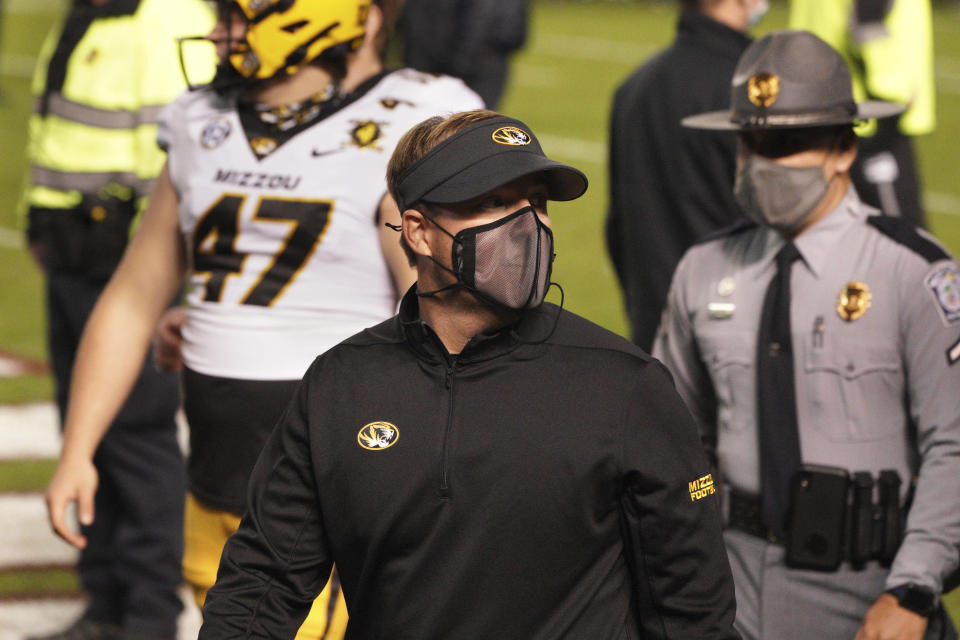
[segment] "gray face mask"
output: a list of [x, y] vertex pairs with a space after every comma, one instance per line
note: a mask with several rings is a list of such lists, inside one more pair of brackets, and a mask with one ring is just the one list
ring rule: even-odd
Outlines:
[[809, 215], [826, 194], [830, 182], [823, 176], [823, 166], [801, 168], [785, 167], [769, 159], [749, 152], [737, 172], [734, 188], [735, 199], [749, 219], [784, 234], [791, 234], [801, 227]]
[[769, 10], [769, 4], [768, 0], [760, 0], [748, 10], [748, 22], [751, 27], [756, 25], [766, 14]]
[[518, 311], [538, 307], [543, 301], [549, 287], [554, 256], [552, 231], [540, 221], [532, 204], [488, 224], [465, 228], [454, 235], [431, 219], [435, 226], [453, 239], [451, 262], [452, 268], [431, 257], [432, 261], [456, 277], [456, 281], [438, 290], [416, 293], [422, 297], [428, 297], [448, 289], [463, 286], [487, 300], [512, 310]]

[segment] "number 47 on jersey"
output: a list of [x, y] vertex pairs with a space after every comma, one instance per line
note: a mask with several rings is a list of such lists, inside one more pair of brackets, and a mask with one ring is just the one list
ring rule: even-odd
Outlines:
[[[296, 278], [319, 244], [329, 224], [333, 202], [328, 200], [309, 200], [260, 197], [257, 201], [252, 221], [285, 223], [291, 228], [270, 264], [240, 299], [241, 304], [271, 306]], [[248, 196], [235, 194], [224, 194], [199, 219], [193, 233], [192, 248], [194, 273], [207, 276], [204, 301], [220, 302], [227, 278], [242, 271], [247, 254], [236, 251], [236, 242], [239, 232], [241, 211]]]

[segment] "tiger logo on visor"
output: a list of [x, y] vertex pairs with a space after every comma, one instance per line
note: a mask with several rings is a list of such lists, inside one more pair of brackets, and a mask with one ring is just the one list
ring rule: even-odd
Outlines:
[[530, 144], [531, 140], [530, 135], [521, 129], [511, 126], [502, 127], [494, 131], [492, 135], [492, 139], [499, 144], [513, 146], [524, 146]]

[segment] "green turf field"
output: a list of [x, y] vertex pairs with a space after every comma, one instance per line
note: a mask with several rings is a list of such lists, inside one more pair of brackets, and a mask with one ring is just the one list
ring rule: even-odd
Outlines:
[[[558, 255], [554, 278], [566, 289], [565, 306], [621, 334], [627, 330], [621, 300], [603, 243], [603, 222], [607, 202], [606, 145], [609, 106], [615, 88], [637, 64], [673, 38], [676, 11], [674, 2], [574, 2], [534, 0], [533, 29], [528, 48], [516, 57], [513, 76], [501, 110], [529, 123], [539, 135], [547, 153], [584, 169], [592, 183], [587, 195], [574, 203], [552, 205]], [[14, 211], [23, 182], [25, 126], [31, 100], [28, 91], [31, 62], [50, 23], [62, 12], [66, 0], [4, 0], [0, 57], [0, 201], [0, 350], [38, 359], [45, 358], [41, 280], [23, 248]], [[938, 132], [917, 141], [931, 229], [955, 254], [960, 253], [960, 155], [955, 143], [960, 135], [960, 4], [942, 2], [936, 6], [935, 27], [938, 98]], [[0, 404], [48, 399], [52, 388], [44, 376], [0, 380]], [[48, 465], [32, 470], [28, 480], [22, 468], [0, 467], [0, 489], [41, 487], [50, 470]], [[786, 2], [774, 0], [774, 7], [760, 25], [758, 33], [786, 26]], [[955, 592], [954, 611], [960, 612], [960, 593]]]

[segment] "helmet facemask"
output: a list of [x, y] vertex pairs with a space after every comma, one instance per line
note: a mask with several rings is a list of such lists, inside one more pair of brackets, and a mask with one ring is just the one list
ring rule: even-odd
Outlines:
[[[246, 18], [233, 0], [210, 0], [216, 9], [218, 26], [221, 35], [213, 38], [213, 34], [192, 36], [178, 38], [178, 47], [181, 70], [188, 89], [193, 91], [211, 88], [221, 94], [233, 89], [251, 84], [249, 79], [243, 76], [231, 63], [231, 58], [244, 53], [250, 49], [246, 39], [246, 25], [243, 29], [243, 34], [238, 37], [234, 35], [235, 25], [246, 22]], [[217, 63], [214, 74], [211, 78], [208, 68], [203, 68], [204, 74], [193, 71], [190, 67], [192, 56], [188, 55], [187, 48], [192, 53], [202, 44], [209, 51], [209, 47], [215, 47]]]

